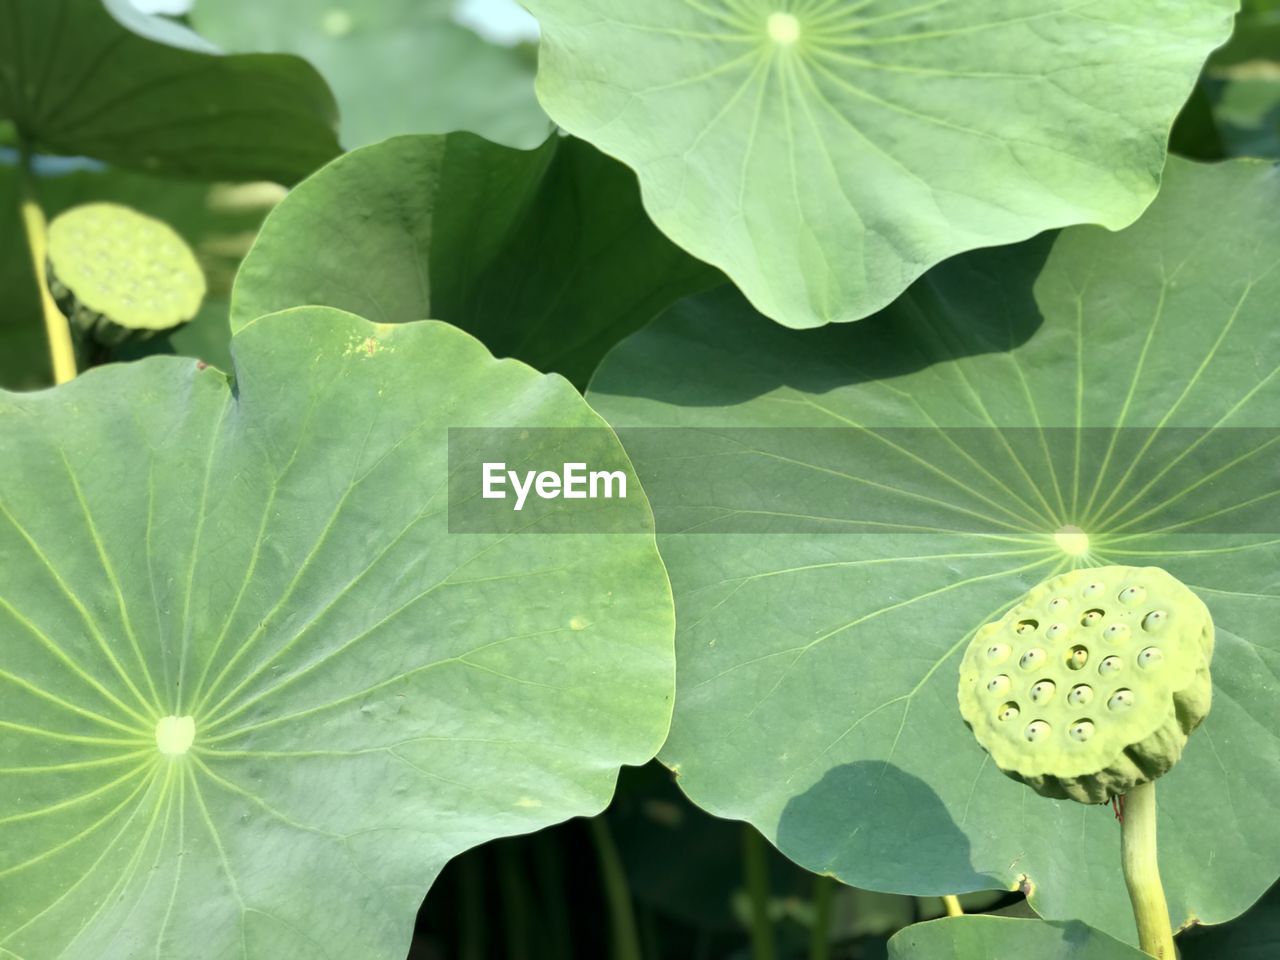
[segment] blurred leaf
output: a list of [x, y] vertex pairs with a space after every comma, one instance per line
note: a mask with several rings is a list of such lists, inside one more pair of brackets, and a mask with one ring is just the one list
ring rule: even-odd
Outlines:
[[432, 318], [454, 323], [478, 337], [497, 355], [516, 357], [540, 369], [562, 373], [582, 387], [607, 349], [680, 297], [721, 281], [718, 272], [688, 256], [656, 230], [645, 215], [631, 171], [581, 141], [557, 136], [529, 153], [495, 145], [469, 134], [396, 138], [348, 153], [294, 190], [267, 220], [236, 281], [232, 305], [232, 326], [238, 329], [262, 314], [302, 304], [329, 304], [386, 323]]
[[[1200, 92], [1184, 112], [1175, 131], [1175, 149], [1187, 156], [1208, 159], [1227, 156], [1249, 156], [1280, 160], [1280, 6], [1273, 0], [1246, 0], [1229, 41], [1211, 56], [1200, 83]], [[1218, 154], [1212, 152], [1213, 139], [1220, 145]]]
[[534, 59], [520, 50], [488, 42], [452, 19], [454, 0], [212, 0], [199, 0], [191, 16], [197, 30], [225, 48], [242, 51], [286, 51], [299, 54], [317, 66], [335, 90], [341, 113], [342, 142], [350, 149], [400, 134], [469, 131], [509, 146], [530, 148], [544, 141], [552, 128], [534, 96]]
[[[247, 251], [266, 212], [284, 193], [272, 183], [216, 186], [160, 178], [78, 163], [68, 172], [37, 177], [36, 190], [49, 217], [86, 202], [109, 201], [133, 207], [170, 225], [193, 247], [205, 274], [209, 293], [195, 320], [174, 332], [112, 349], [106, 358], [129, 359], [159, 353], [177, 353], [197, 357], [228, 371], [230, 367], [228, 310], [231, 285], [239, 262]], [[7, 251], [0, 259], [0, 386], [12, 389], [34, 389], [51, 383], [45, 336], [25, 236], [17, 212], [17, 179], [15, 167], [0, 160], [0, 249]], [[67, 164], [37, 162], [37, 171]]]
[[120, 167], [206, 179], [298, 181], [338, 153], [335, 105], [323, 80], [305, 60], [283, 55], [224, 56], [176, 22], [143, 14], [123, 0], [0, 0], [0, 119], [9, 118], [37, 150], [95, 157]]

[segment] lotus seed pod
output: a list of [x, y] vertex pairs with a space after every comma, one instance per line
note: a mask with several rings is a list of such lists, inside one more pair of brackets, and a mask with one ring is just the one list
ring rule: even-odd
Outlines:
[[1079, 570], [1054, 577], [1033, 588], [999, 620], [980, 627], [962, 660], [958, 696], [962, 716], [980, 743], [1007, 775], [1052, 798], [1099, 804], [1165, 774], [1180, 757], [1188, 737], [1210, 709], [1214, 628], [1208, 609], [1192, 591], [1161, 568], [1112, 566]]
[[48, 269], [50, 290], [62, 311], [82, 330], [97, 342], [109, 344], [173, 328], [194, 318], [206, 293], [205, 277], [191, 249], [179, 235], [165, 223], [115, 203], [92, 203], [69, 209], [51, 221], [48, 233]]

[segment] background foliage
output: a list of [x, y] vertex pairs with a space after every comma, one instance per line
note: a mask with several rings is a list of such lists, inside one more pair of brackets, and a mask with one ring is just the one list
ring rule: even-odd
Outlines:
[[[0, 830], [28, 838], [0, 869], [9, 918], [43, 901], [71, 862], [53, 858], [39, 883], [12, 871], [48, 837], [74, 835], [139, 787], [146, 802], [118, 835], [139, 841], [74, 887], [106, 935], [88, 940], [0, 921], [3, 950], [35, 958], [54, 935], [67, 956], [133, 949], [167, 851], [186, 843], [201, 871], [171, 885], [234, 913], [221, 835], [242, 828], [247, 859], [291, 820], [292, 849], [321, 849], [342, 824], [403, 810], [433, 823], [426, 841], [383, 841], [352, 857], [394, 889], [334, 892], [326, 915], [246, 879], [253, 906], [268, 912], [242, 951], [402, 950], [408, 914], [437, 870], [410, 948], [414, 957], [828, 957], [1137, 956], [1116, 867], [1117, 832], [1107, 812], [1039, 801], [992, 770], [947, 707], [963, 633], [1063, 561], [1051, 531], [1080, 513], [1051, 453], [983, 472], [954, 451], [943, 463], [968, 489], [933, 477], [917, 490], [951, 508], [997, 510], [1007, 528], [930, 547], [905, 537], [677, 533], [726, 515], [773, 510], [857, 522], [898, 517], [903, 484], [887, 459], [874, 474], [808, 483], [811, 467], [846, 469], [837, 451], [777, 449], [771, 495], [734, 487], [742, 469], [698, 433], [687, 448], [634, 427], [994, 424], [1012, 430], [1077, 424], [1220, 429], [1276, 423], [1275, 169], [1247, 158], [1280, 159], [1280, 3], [1224, 0], [1080, 8], [1080, 4], [867, 2], [852, 33], [825, 0], [792, 3], [806, 43], [770, 47], [769, 6], [749, 0], [612, 4], [530, 0], [545, 32], [536, 99], [538, 25], [511, 3], [320, 2], [0, 0], [0, 386], [27, 391], [50, 383], [37, 291], [17, 208], [23, 152], [47, 214], [95, 199], [121, 201], [170, 223], [196, 251], [211, 291], [196, 321], [163, 337], [90, 350], [88, 365], [177, 353], [254, 381], [253, 369], [290, 369], [333, 424], [355, 407], [339, 372], [371, 341], [424, 355], [374, 383], [401, 400], [383, 426], [443, 423], [424, 373], [459, 349], [488, 370], [471, 339], [421, 319], [455, 324], [493, 352], [569, 378], [618, 429], [654, 504], [677, 604], [679, 683], [673, 732], [659, 762], [624, 771], [609, 810], [536, 829], [602, 807], [618, 764], [653, 755], [666, 714], [659, 622], [644, 657], [581, 663], [581, 681], [604, 698], [585, 733], [556, 709], [570, 741], [559, 803], [499, 814], [468, 799], [424, 812], [422, 798], [467, 793], [453, 768], [480, 771], [472, 756], [434, 755], [427, 768], [453, 785], [390, 790], [373, 812], [311, 807], [306, 777], [264, 800], [266, 773], [249, 762], [207, 759], [208, 827], [198, 840], [173, 810], [206, 821], [196, 798], [146, 768], [96, 766], [8, 796]], [[1222, 627], [1215, 713], [1163, 790], [1166, 882], [1178, 921], [1221, 923], [1179, 937], [1185, 957], [1270, 957], [1277, 947], [1279, 848], [1268, 805], [1280, 767], [1275, 708], [1275, 537], [1182, 537], [1133, 521], [1141, 508], [1099, 511], [1093, 561], [1161, 562], [1203, 589]], [[114, 503], [145, 456], [137, 436], [165, 434], [192, 380], [215, 407], [230, 395], [223, 375], [172, 357], [94, 372], [53, 394], [6, 397], [4, 453], [30, 485], [41, 416], [62, 420], [70, 481], [48, 447], [36, 491], [10, 487], [2, 503], [27, 531], [53, 490]], [[99, 713], [131, 729], [68, 762], [119, 759], [147, 738], [58, 664], [6, 659], [5, 780], [34, 762], [12, 725], [39, 725], [102, 739]], [[6, 630], [56, 631], [79, 599], [93, 624], [121, 618], [101, 571], [87, 594], [39, 601], [51, 582], [4, 589]], [[49, 528], [68, 555], [95, 561], [94, 518], [110, 537], [130, 516], [92, 508], [87, 526]], [[559, 420], [597, 421], [563, 383], [539, 380]], [[311, 365], [264, 333], [292, 322], [325, 363]], [[1258, 493], [1246, 461], [1217, 484], [1228, 505]], [[260, 324], [261, 315], [306, 304], [353, 312], [385, 328], [322, 309]], [[309, 471], [308, 502], [345, 478], [338, 469]], [[379, 701], [368, 712], [391, 733], [414, 723]], [[30, 545], [9, 522], [4, 557], [30, 563]], [[545, 682], [537, 657], [488, 668]], [[942, 920], [941, 894], [961, 892], [972, 917]], [[599, 684], [598, 671], [642, 674], [627, 694]], [[1153, 208], [1167, 135], [1175, 153], [1218, 167], [1171, 162]], [[315, 873], [282, 853], [267, 878]], [[921, 660], [898, 658], [901, 636], [925, 636]], [[895, 491], [879, 499], [843, 486], [868, 478]], [[1149, 457], [1128, 492], [1169, 463]], [[118, 578], [128, 607], [138, 584], [122, 564]], [[229, 521], [225, 545], [257, 532]], [[333, 439], [295, 422], [297, 438]], [[287, 423], [249, 426], [274, 439]], [[720, 497], [692, 496], [710, 477]], [[849, 327], [800, 329], [873, 315]], [[468, 695], [506, 702], [479, 684]]]

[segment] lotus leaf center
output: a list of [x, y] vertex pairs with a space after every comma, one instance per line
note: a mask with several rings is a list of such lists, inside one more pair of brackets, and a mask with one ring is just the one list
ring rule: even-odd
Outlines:
[[767, 19], [767, 28], [770, 38], [779, 45], [789, 45], [795, 43], [801, 35], [801, 26], [799, 21], [794, 15], [784, 12], [775, 12]]
[[158, 750], [164, 755], [178, 756], [186, 754], [195, 739], [195, 725], [194, 718], [190, 716], [179, 717], [170, 715], [162, 718], [156, 724], [156, 742]]
[[1053, 536], [1057, 545], [1064, 553], [1070, 556], [1081, 556], [1089, 552], [1089, 537], [1081, 528], [1071, 525], [1060, 528]]

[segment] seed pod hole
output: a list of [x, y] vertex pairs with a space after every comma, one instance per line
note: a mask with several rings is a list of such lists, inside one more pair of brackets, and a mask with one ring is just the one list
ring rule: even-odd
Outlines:
[[1142, 628], [1149, 632], [1155, 632], [1160, 630], [1164, 626], [1168, 619], [1168, 615], [1166, 611], [1162, 610], [1155, 610], [1146, 614], [1141, 623]]
[[1024, 653], [1020, 659], [1020, 666], [1025, 670], [1033, 669], [1041, 664], [1045, 661], [1046, 657], [1045, 650], [1038, 648], [1032, 648]]
[[1039, 623], [1033, 619], [1026, 619], [1019, 622], [1014, 631], [1020, 636], [1028, 635], [1038, 629]]
[[1079, 706], [1086, 705], [1093, 699], [1093, 688], [1086, 684], [1080, 684], [1073, 687], [1070, 691], [1067, 698], [1070, 704]]
[[1097, 624], [1104, 618], [1105, 614], [1103, 610], [1094, 608], [1085, 612], [1081, 619], [1081, 625], [1088, 627]]
[[1019, 716], [1020, 712], [1020, 708], [1016, 702], [1008, 701], [1001, 706], [997, 713], [997, 719], [1002, 722], [1006, 722]]
[[1122, 669], [1123, 663], [1119, 657], [1113, 656], [1108, 656], [1103, 659], [1099, 666], [1099, 673], [1104, 676], [1116, 674]]
[[1123, 604], [1127, 606], [1135, 605], [1142, 602], [1146, 596], [1146, 589], [1140, 585], [1129, 585], [1118, 593], [1118, 600]]
[[1011, 685], [1008, 675], [999, 675], [992, 678], [987, 684], [987, 692], [998, 695], [1007, 693]]
[[1068, 627], [1062, 623], [1054, 623], [1047, 628], [1045, 635], [1047, 640], [1055, 640], [1060, 638], [1067, 633]]
[[990, 644], [986, 650], [987, 661], [993, 664], [998, 664], [1004, 662], [1010, 654], [1011, 650], [1008, 644], [1001, 642]]
[[1079, 742], [1087, 741], [1094, 733], [1094, 725], [1092, 721], [1088, 719], [1078, 719], [1070, 727], [1069, 734], [1072, 739]]
[[1135, 699], [1132, 689], [1123, 688], [1114, 692], [1108, 700], [1107, 707], [1113, 711], [1124, 711], [1129, 709], [1134, 705]]
[[1099, 581], [1089, 582], [1082, 590], [1081, 593], [1084, 598], [1089, 599], [1102, 595], [1106, 588], [1105, 583]]
[[1053, 696], [1056, 691], [1056, 684], [1051, 680], [1046, 678], [1039, 681], [1032, 685], [1030, 692], [1030, 697], [1033, 702], [1039, 704], [1047, 703]]
[[1153, 668], [1159, 665], [1162, 661], [1164, 657], [1163, 653], [1158, 647], [1147, 647], [1138, 654], [1137, 661], [1138, 666], [1145, 669]]
[[1027, 725], [1025, 732], [1025, 736], [1027, 740], [1034, 743], [1046, 739], [1051, 732], [1051, 727], [1045, 720], [1036, 720]]
[[1056, 613], [1064, 611], [1069, 605], [1069, 601], [1063, 597], [1058, 597], [1051, 599], [1048, 605], [1049, 611]]
[[1087, 648], [1082, 645], [1076, 645], [1068, 651], [1066, 659], [1066, 666], [1073, 671], [1082, 669], [1087, 664], [1089, 657], [1089, 653]]
[[1131, 631], [1128, 625], [1123, 623], [1114, 623], [1105, 627], [1102, 633], [1104, 640], [1113, 643], [1118, 643], [1126, 640], [1131, 636]]

